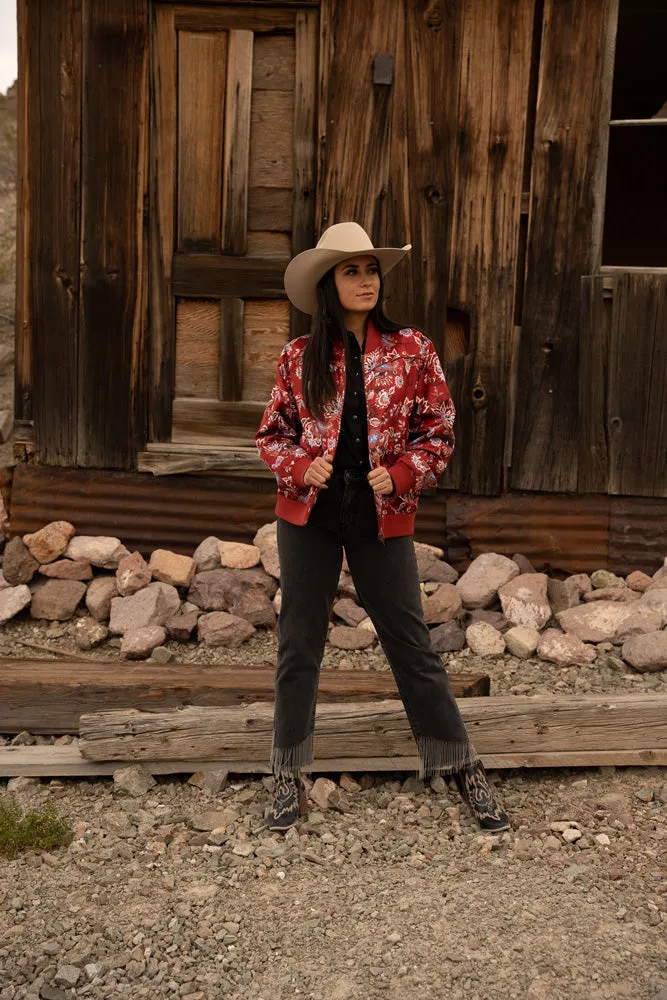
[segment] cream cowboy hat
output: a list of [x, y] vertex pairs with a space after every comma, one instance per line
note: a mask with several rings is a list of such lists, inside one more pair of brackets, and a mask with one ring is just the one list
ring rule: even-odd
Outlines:
[[330, 268], [344, 259], [360, 255], [370, 254], [378, 259], [383, 276], [410, 251], [411, 243], [399, 248], [375, 248], [367, 234], [361, 226], [354, 222], [343, 222], [329, 227], [322, 235], [315, 248], [304, 251], [295, 256], [289, 263], [284, 274], [284, 286], [290, 301], [300, 310], [311, 315], [315, 313], [317, 308], [316, 284]]

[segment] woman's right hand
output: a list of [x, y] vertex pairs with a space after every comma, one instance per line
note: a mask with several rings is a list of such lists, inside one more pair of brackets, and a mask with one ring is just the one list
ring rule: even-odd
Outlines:
[[326, 482], [332, 473], [333, 469], [332, 463], [322, 456], [317, 456], [311, 463], [306, 470], [303, 477], [305, 484], [309, 486], [313, 485], [327, 490]]

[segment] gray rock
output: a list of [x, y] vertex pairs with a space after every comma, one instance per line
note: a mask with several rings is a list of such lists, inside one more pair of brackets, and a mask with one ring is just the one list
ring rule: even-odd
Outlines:
[[280, 568], [279, 555], [277, 547], [271, 547], [267, 545], [261, 551], [261, 562], [265, 571], [278, 581], [280, 578]]
[[73, 580], [61, 580], [55, 579], [46, 581], [33, 596], [30, 613], [33, 618], [40, 619], [63, 621], [71, 618], [76, 608], [83, 598], [87, 588], [84, 582]]
[[581, 589], [574, 576], [562, 581], [554, 578], [548, 578], [547, 585], [547, 598], [554, 615], [559, 612], [579, 605], [581, 597]]
[[89, 585], [86, 594], [86, 606], [90, 614], [98, 621], [107, 621], [110, 615], [111, 599], [118, 596], [117, 582], [115, 576], [101, 576], [95, 578]]
[[148, 790], [157, 784], [151, 773], [144, 767], [140, 765], [132, 765], [118, 769], [113, 772], [114, 790], [124, 792], [132, 796], [143, 797]]
[[483, 621], [491, 625], [500, 632], [505, 631], [509, 625], [508, 620], [502, 612], [485, 609], [476, 609], [467, 613], [465, 623], [466, 627]]
[[512, 556], [512, 560], [516, 563], [519, 568], [521, 574], [531, 574], [537, 571], [529, 559], [524, 554], [517, 553]]
[[213, 611], [224, 611], [229, 609], [245, 590], [251, 587], [263, 586], [269, 598], [273, 598], [277, 589], [277, 584], [274, 578], [258, 567], [244, 570], [236, 570], [223, 567], [215, 570], [205, 571], [196, 574], [189, 589], [188, 600], [202, 610]]
[[117, 597], [112, 599], [109, 627], [112, 633], [122, 635], [131, 630], [155, 625], [162, 626], [180, 609], [180, 599], [176, 587], [160, 582], [154, 582], [129, 597]]
[[165, 646], [159, 645], [152, 650], [151, 657], [153, 661], [161, 664], [165, 664], [174, 661], [174, 655], [172, 651]]
[[2, 564], [4, 579], [12, 586], [29, 583], [37, 571], [40, 564], [31, 554], [29, 550], [20, 537], [16, 536], [6, 543]]
[[204, 571], [217, 569], [221, 567], [221, 561], [219, 545], [219, 540], [214, 536], [207, 536], [194, 551], [193, 558], [197, 573]]
[[276, 623], [276, 612], [263, 586], [250, 587], [243, 591], [230, 607], [230, 613], [246, 620], [256, 627], [273, 627]]
[[71, 539], [65, 552], [66, 557], [75, 560], [85, 560], [98, 567], [109, 569], [116, 569], [121, 559], [129, 553], [119, 539], [111, 536], [100, 536], [78, 535]]
[[201, 612], [197, 611], [195, 612], [179, 613], [168, 619], [166, 623], [166, 628], [170, 638], [183, 642], [189, 641], [197, 625]]
[[0, 625], [4, 624], [16, 615], [31, 603], [32, 595], [29, 588], [25, 583], [14, 587], [10, 587], [0, 591]]
[[653, 672], [667, 669], [667, 631], [657, 631], [647, 634], [634, 636], [626, 641], [622, 647], [622, 656], [624, 660], [637, 670], [644, 672]]
[[495, 553], [483, 553], [476, 558], [457, 582], [456, 586], [462, 599], [463, 605], [467, 608], [479, 608], [488, 607], [493, 601], [500, 587], [519, 575], [519, 568], [515, 562], [502, 555]]
[[648, 589], [642, 596], [637, 606], [659, 612], [662, 618], [663, 627], [667, 622], [667, 588]]
[[418, 574], [420, 582], [427, 582], [432, 581], [437, 582], [455, 584], [459, 577], [458, 572], [446, 562], [435, 555], [432, 551], [422, 548], [415, 547], [415, 552], [417, 560]]
[[205, 647], [223, 646], [228, 647], [236, 647], [240, 645], [256, 632], [255, 627], [250, 623], [238, 617], [222, 611], [215, 611], [201, 616], [198, 621], [198, 637]]
[[80, 978], [81, 970], [74, 966], [70, 965], [63, 965], [58, 968], [55, 974], [54, 979], [55, 983], [64, 986], [68, 988], [72, 988], [76, 986]]
[[162, 644], [166, 638], [166, 630], [162, 627], [155, 624], [142, 627], [129, 629], [125, 631], [120, 649], [122, 657], [128, 659], [144, 659], [151, 655], [154, 649]]
[[459, 651], [464, 648], [466, 641], [465, 634], [461, 627], [453, 620], [437, 626], [430, 631], [430, 637], [433, 650], [439, 653]]

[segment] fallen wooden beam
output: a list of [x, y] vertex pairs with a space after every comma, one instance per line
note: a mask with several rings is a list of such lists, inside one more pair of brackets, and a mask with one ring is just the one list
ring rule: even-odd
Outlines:
[[[82, 757], [76, 744], [69, 745], [0, 747], [0, 776], [5, 778], [22, 776], [43, 777], [100, 777], [112, 775], [115, 771], [135, 763], [134, 761], [90, 761]], [[480, 755], [487, 769], [526, 768], [591, 767], [604, 765], [627, 766], [667, 766], [667, 750], [640, 750], [610, 751], [577, 751], [522, 753], [485, 753]], [[397, 771], [418, 771], [419, 758], [415, 755], [400, 757], [374, 757], [314, 758], [312, 773], [340, 773], [347, 771], [353, 773]], [[197, 760], [166, 761], [160, 760], [142, 761], [141, 766], [154, 775], [191, 774], [197, 770], [220, 768], [220, 760]], [[270, 763], [238, 759], [225, 761], [223, 766], [232, 774], [252, 774], [267, 775], [271, 773]]]
[[[490, 754], [578, 753], [608, 751], [667, 751], [667, 696], [648, 694], [612, 696], [513, 696], [460, 699], [459, 707], [474, 746], [482, 756]], [[232, 761], [241, 759], [263, 763], [270, 758], [274, 705], [257, 702], [245, 707], [185, 707], [175, 711], [151, 713], [131, 709], [81, 715], [79, 751], [88, 760]], [[397, 759], [415, 756], [415, 742], [402, 704], [390, 699], [371, 702], [318, 704], [314, 737], [314, 758], [330, 759], [391, 757]]]
[[[90, 662], [91, 658], [84, 662], [18, 659], [0, 661], [0, 733], [11, 734], [26, 731], [36, 734], [78, 733], [80, 714], [132, 707], [149, 711], [173, 709], [188, 705], [229, 706], [256, 701], [273, 702], [275, 669], [264, 666], [242, 668], [226, 665], [207, 665], [178, 663], [158, 664], [103, 661]], [[320, 674], [318, 701], [362, 701], [400, 697], [391, 672], [323, 669]], [[489, 675], [449, 673], [453, 691], [457, 698], [488, 696], [490, 689]]]

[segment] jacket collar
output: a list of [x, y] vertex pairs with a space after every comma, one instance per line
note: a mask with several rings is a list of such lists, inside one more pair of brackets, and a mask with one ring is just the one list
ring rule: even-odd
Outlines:
[[[366, 355], [383, 346], [382, 334], [378, 331], [371, 318], [369, 317], [367, 325], [365, 352]], [[334, 346], [335, 354], [337, 358], [344, 356], [344, 347], [341, 340], [337, 340]]]

